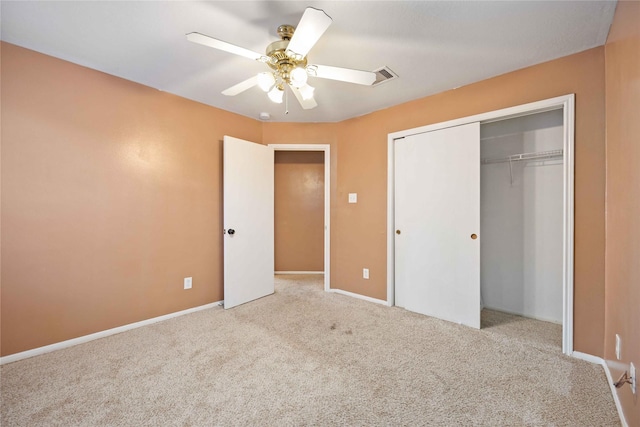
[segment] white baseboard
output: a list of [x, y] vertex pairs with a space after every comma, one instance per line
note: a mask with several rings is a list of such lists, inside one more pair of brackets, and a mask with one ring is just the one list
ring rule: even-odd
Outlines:
[[602, 365], [604, 369], [614, 400], [619, 416], [621, 423], [623, 427], [628, 427], [628, 423], [626, 421], [620, 400], [618, 394], [614, 385], [614, 380], [611, 374], [611, 372], [605, 360], [603, 360]]
[[613, 385], [614, 379], [612, 378], [610, 370], [605, 360], [599, 357], [579, 352], [574, 352], [570, 355], [573, 357], [593, 363], [601, 365], [603, 368], [613, 397], [620, 420], [623, 427], [628, 427], [617, 392], [615, 386]]
[[222, 301], [212, 303], [168, 314], [145, 320], [102, 331], [68, 340], [45, 346], [22, 352], [0, 357], [0, 365], [17, 361], [73, 346], [120, 333], [137, 328], [184, 315], [195, 312], [215, 307], [220, 305]]
[[275, 271], [274, 274], [278, 274], [285, 275], [289, 274], [292, 275], [307, 275], [305, 274], [311, 275], [320, 274], [324, 274], [324, 271]]
[[572, 357], [586, 361], [591, 363], [598, 364], [604, 366], [604, 361], [602, 358], [588, 354], [580, 352], [575, 351], [571, 353], [571, 357]]
[[328, 293], [329, 292], [331, 292], [348, 296], [355, 298], [361, 299], [370, 302], [384, 305], [388, 305], [386, 300], [381, 300], [354, 293], [338, 289], [329, 289]]

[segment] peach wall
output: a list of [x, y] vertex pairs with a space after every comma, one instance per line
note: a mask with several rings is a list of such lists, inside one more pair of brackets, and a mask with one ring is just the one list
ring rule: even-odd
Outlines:
[[274, 172], [275, 238], [275, 271], [324, 271], [324, 152], [310, 151], [276, 151]]
[[[339, 131], [338, 194], [335, 207], [338, 218], [338, 222], [335, 230], [337, 238], [335, 244], [340, 248], [339, 256], [334, 264], [337, 274], [335, 287], [381, 300], [387, 300], [386, 259], [386, 217], [387, 201], [386, 197], [387, 173], [386, 165], [387, 159], [387, 119], [377, 120], [371, 115], [341, 123]], [[348, 203], [348, 193], [358, 193], [358, 203], [353, 204]], [[362, 268], [369, 268], [369, 279], [362, 279]]]
[[[605, 48], [606, 73], [607, 185], [605, 323], [605, 358], [614, 378], [618, 378], [632, 361], [640, 373], [640, 164], [640, 2], [619, 2]], [[633, 396], [629, 385], [617, 390], [628, 425], [640, 427], [640, 402], [637, 395]], [[615, 334], [620, 334], [622, 342], [621, 362], [615, 359]]]
[[[467, 86], [393, 107], [339, 123], [338, 134], [338, 198], [334, 207], [338, 219], [335, 230], [339, 252], [335, 265], [337, 287], [379, 299], [386, 299], [386, 209], [387, 137], [389, 133], [572, 93], [576, 93], [575, 220], [575, 322], [574, 350], [598, 356], [603, 356], [604, 318], [604, 234], [605, 141], [604, 128], [604, 49], [601, 47], [520, 70]], [[343, 194], [358, 191], [359, 205], [349, 205]], [[370, 269], [370, 280], [361, 279], [362, 266]]]
[[[2, 179], [2, 307], [2, 356], [197, 306], [222, 300], [221, 141], [224, 134], [261, 142], [261, 123], [2, 42]], [[183, 291], [183, 277], [193, 276], [193, 290]]]

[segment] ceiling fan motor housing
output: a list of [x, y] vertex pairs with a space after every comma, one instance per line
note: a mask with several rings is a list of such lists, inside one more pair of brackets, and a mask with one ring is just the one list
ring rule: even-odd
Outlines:
[[281, 38], [283, 40], [290, 40], [292, 37], [295, 31], [295, 27], [294, 27], [290, 25], [282, 25], [277, 28], [277, 33]]
[[269, 44], [266, 50], [266, 55], [271, 59], [267, 63], [271, 69], [273, 69], [277, 77], [278, 77], [285, 83], [290, 84], [291, 80], [290, 72], [296, 67], [305, 68], [307, 65], [307, 57], [297, 60], [287, 55], [286, 50], [289, 44], [290, 38], [294, 35], [295, 27], [288, 25], [281, 25], [277, 31], [281, 39], [270, 44]]

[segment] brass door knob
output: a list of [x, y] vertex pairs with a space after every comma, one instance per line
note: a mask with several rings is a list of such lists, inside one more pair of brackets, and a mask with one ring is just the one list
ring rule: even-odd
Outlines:
[[471, 234], [471, 239], [475, 240], [475, 238], [476, 240], [478, 236], [474, 233], [475, 234]]
[[401, 230], [397, 229], [399, 230], [396, 230], [396, 234], [400, 235], [401, 234]]

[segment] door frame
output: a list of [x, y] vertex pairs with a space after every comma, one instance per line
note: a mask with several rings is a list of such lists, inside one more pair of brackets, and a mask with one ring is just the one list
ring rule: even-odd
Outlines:
[[575, 103], [575, 94], [569, 94], [561, 96], [448, 121], [400, 131], [388, 134], [387, 195], [387, 305], [391, 306], [395, 305], [395, 222], [394, 213], [395, 207], [394, 182], [395, 172], [394, 145], [395, 141], [410, 135], [429, 132], [475, 122], [483, 124], [559, 109], [563, 111], [563, 280], [562, 352], [570, 356], [573, 352], [574, 254], [574, 167]]
[[267, 144], [275, 151], [319, 151], [324, 152], [324, 291], [330, 291], [330, 182], [330, 144]]

